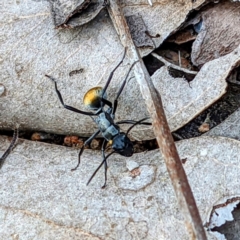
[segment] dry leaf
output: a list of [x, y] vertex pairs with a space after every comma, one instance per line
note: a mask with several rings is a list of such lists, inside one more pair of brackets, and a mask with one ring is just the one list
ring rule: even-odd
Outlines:
[[[159, 91], [161, 95], [165, 111], [170, 127], [172, 131], [177, 130], [179, 126], [183, 126], [222, 96], [226, 91], [227, 84], [225, 80], [232, 69], [240, 61], [240, 45], [235, 51], [225, 56], [206, 63], [201, 69], [196, 76], [190, 83], [190, 87], [188, 82], [182, 78], [174, 78], [169, 75], [167, 66], [163, 67], [156, 71], [152, 77], [156, 89], [160, 89]], [[147, 131], [142, 134], [149, 134]]]
[[[0, 221], [2, 225], [0, 232], [0, 239], [10, 239], [15, 234], [20, 239], [50, 239], [58, 235], [58, 239], [139, 239], [154, 240], [158, 235], [158, 239], [188, 239], [183, 220], [177, 205], [176, 198], [163, 161], [158, 150], [133, 155], [131, 158], [125, 158], [116, 154], [109, 159], [108, 184], [105, 190], [100, 189], [104, 179], [104, 173], [102, 168], [87, 188], [86, 184], [89, 178], [100, 163], [102, 158], [100, 152], [85, 150], [80, 167], [77, 171], [71, 172], [70, 169], [76, 164], [78, 151], [70, 148], [45, 144], [38, 142], [20, 141], [1, 169], [0, 180], [1, 195], [0, 196], [1, 207]], [[184, 167], [190, 182], [204, 224], [209, 221], [209, 213], [218, 200], [227, 196], [235, 196], [239, 194], [240, 164], [240, 146], [238, 141], [225, 138], [199, 137], [189, 140], [185, 140], [177, 143], [178, 150], [181, 158], [186, 160]], [[0, 146], [2, 153], [9, 144], [9, 139], [0, 137]], [[132, 169], [136, 169], [133, 174]], [[209, 235], [208, 239], [213, 239]]]
[[223, 198], [216, 203], [215, 204], [211, 212], [209, 221], [206, 225], [208, 229], [208, 231], [211, 231], [212, 235], [216, 237], [216, 239], [220, 240], [231, 239], [238, 239], [240, 234], [239, 229], [239, 216], [240, 212], [239, 209], [239, 205], [240, 197], [236, 196], [231, 197], [229, 196]]
[[79, 0], [51, 0], [50, 2], [54, 20], [56, 28], [62, 25], [65, 25], [72, 16], [78, 12], [80, 12], [84, 9], [87, 8], [90, 2], [90, 1], [83, 0], [77, 1]]
[[[5, 90], [0, 99], [1, 113], [1, 119], [0, 128], [11, 129], [17, 121], [21, 129], [42, 130], [63, 134], [76, 134], [84, 136], [92, 134], [96, 127], [89, 117], [67, 111], [60, 103], [55, 92], [53, 83], [43, 75], [48, 74], [55, 77], [66, 104], [83, 109], [82, 98], [88, 89], [97, 85], [104, 85], [112, 69], [117, 65], [123, 53], [123, 49], [116, 33], [108, 16], [100, 13], [94, 21], [80, 28], [59, 30], [54, 28], [48, 2], [44, 1], [27, 1], [17, 3], [4, 2], [2, 14], [1, 37], [1, 62], [0, 66], [1, 84]], [[187, 1], [184, 5], [174, 1], [167, 3], [155, 3], [151, 8], [145, 0], [134, 4], [126, 2], [124, 10], [127, 16], [140, 14], [149, 33], [153, 35], [160, 34], [159, 38], [152, 39], [157, 46], [184, 21], [187, 15], [192, 9], [192, 1]], [[119, 108], [115, 120], [129, 119], [138, 120], [148, 115], [145, 105], [135, 80], [131, 79], [120, 98]], [[109, 99], [112, 100], [118, 91], [119, 84], [123, 79], [130, 66], [127, 58], [115, 75], [109, 90]], [[149, 53], [149, 49], [143, 49], [142, 54]], [[138, 138], [138, 132], [142, 133], [141, 128], [134, 134]], [[146, 137], [154, 137], [152, 133]]]
[[235, 139], [240, 140], [240, 108], [237, 110], [232, 114], [223, 122], [214, 128], [209, 131], [206, 135], [211, 136], [222, 136], [231, 138]]
[[229, 1], [225, 1], [218, 4], [214, 5], [209, 9], [205, 11], [201, 14], [202, 18], [202, 24], [200, 32], [197, 37], [193, 44], [191, 57], [193, 64], [197, 66], [201, 66], [205, 63], [211, 60], [218, 58], [227, 54], [231, 52], [238, 47], [240, 40], [240, 7], [239, 3], [234, 3]]
[[54, 20], [56, 28], [57, 27], [78, 27], [83, 25], [89, 22], [95, 18], [105, 7], [104, 4], [104, 0], [96, 0], [92, 1], [88, 0], [55, 0], [51, 0], [50, 2], [52, 10]]

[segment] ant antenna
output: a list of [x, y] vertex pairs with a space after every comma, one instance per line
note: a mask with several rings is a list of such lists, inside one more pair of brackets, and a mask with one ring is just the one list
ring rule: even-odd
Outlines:
[[128, 133], [132, 130], [132, 128], [144, 121], [148, 119], [149, 119], [149, 117], [145, 117], [147, 118], [144, 118], [136, 122], [127, 130], [126, 135], [127, 137]]

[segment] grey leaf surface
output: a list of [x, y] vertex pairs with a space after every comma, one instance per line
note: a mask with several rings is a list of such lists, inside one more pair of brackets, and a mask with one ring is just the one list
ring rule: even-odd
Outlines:
[[238, 140], [240, 140], [240, 108], [237, 110], [232, 114], [223, 122], [209, 131], [204, 135], [211, 136], [220, 136], [232, 138]]
[[[86, 116], [74, 113], [64, 109], [58, 99], [52, 82], [43, 75], [48, 74], [56, 78], [65, 103], [83, 110], [82, 98], [88, 89], [97, 85], [104, 86], [111, 71], [120, 60], [123, 53], [123, 49], [108, 16], [100, 14], [96, 20], [80, 28], [59, 30], [55, 29], [50, 14], [50, 5], [45, 1], [26, 1], [17, 3], [4, 2], [1, 18], [1, 30], [0, 34], [1, 44], [0, 53], [1, 59], [0, 66], [1, 86], [5, 89], [0, 98], [1, 121], [0, 129], [12, 129], [16, 123], [20, 123], [20, 129], [42, 130], [62, 134], [77, 134], [83, 136], [90, 136], [96, 129], [95, 124]], [[196, 86], [201, 81], [202, 88], [197, 87], [193, 90], [180, 79], [173, 79], [166, 74], [165, 68], [161, 69], [152, 77], [157, 90], [162, 94], [167, 115], [170, 120], [170, 129], [176, 130], [199, 113], [205, 107], [216, 100], [224, 93], [226, 85], [224, 78], [240, 58], [238, 48], [235, 52], [207, 64], [202, 69], [196, 77]], [[186, 1], [184, 5], [177, 2], [155, 3], [153, 7], [149, 6], [146, 1], [139, 1], [131, 5], [131, 1], [126, 1], [124, 10], [126, 15], [140, 14], [150, 34], [155, 35], [159, 32], [160, 38], [152, 39], [157, 47], [172, 31], [177, 29], [184, 20], [193, 6], [191, 1]], [[116, 120], [132, 119], [138, 120], [148, 116], [145, 105], [135, 80], [131, 75], [131, 79], [119, 99], [119, 106], [116, 116]], [[131, 65], [126, 57], [123, 64], [117, 71], [109, 88], [108, 95], [110, 100], [114, 100], [120, 84]], [[136, 139], [146, 139], [155, 138], [150, 128], [140, 127], [132, 131], [132, 137]], [[209, 96], [207, 102], [204, 102], [204, 90]], [[175, 96], [169, 95], [172, 90], [171, 85], [173, 86]], [[176, 101], [181, 103], [175, 107]], [[186, 103], [189, 109], [184, 108]], [[127, 126], [122, 129], [126, 130]]]
[[[162, 158], [158, 150], [133, 155], [131, 158], [125, 158], [115, 154], [109, 159], [108, 184], [105, 190], [101, 189], [104, 177], [102, 168], [87, 188], [86, 183], [93, 172], [101, 162], [101, 156], [100, 152], [86, 150], [83, 155], [81, 165], [77, 171], [71, 172], [70, 169], [76, 164], [78, 151], [70, 148], [34, 142], [20, 140], [17, 146], [9, 157], [1, 170], [0, 181], [1, 194], [0, 199], [0, 239], [11, 239], [11, 235], [17, 239], [112, 239], [188, 239], [183, 220], [177, 205], [175, 195], [172, 187]], [[177, 143], [178, 150], [182, 159], [186, 159], [184, 166], [202, 218], [204, 223], [208, 222], [209, 213], [216, 202], [223, 197], [239, 195], [240, 163], [240, 142], [231, 139], [216, 137], [202, 137], [183, 141]], [[0, 137], [0, 153], [6, 149], [9, 144], [8, 138]], [[130, 170], [133, 165], [139, 170], [139, 175], [132, 176]]]

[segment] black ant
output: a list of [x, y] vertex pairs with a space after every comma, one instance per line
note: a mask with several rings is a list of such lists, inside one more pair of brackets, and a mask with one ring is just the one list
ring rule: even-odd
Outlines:
[[[131, 157], [133, 154], [133, 144], [129, 138], [128, 134], [134, 126], [141, 124], [146, 125], [151, 125], [151, 123], [143, 122], [149, 118], [144, 118], [139, 121], [127, 120], [120, 121], [114, 122], [115, 113], [117, 109], [118, 103], [118, 99], [123, 90], [127, 80], [129, 74], [136, 62], [132, 64], [121, 86], [113, 103], [107, 100], [106, 91], [110, 83], [114, 73], [124, 60], [126, 53], [126, 48], [122, 59], [119, 63], [113, 70], [110, 74], [104, 88], [100, 87], [95, 87], [89, 90], [85, 95], [83, 99], [84, 105], [89, 109], [96, 112], [88, 112], [77, 109], [71, 106], [66, 105], [63, 100], [62, 96], [59, 90], [58, 91], [56, 80], [52, 77], [46, 74], [45, 76], [52, 80], [55, 84], [55, 90], [61, 103], [63, 107], [71, 111], [82, 114], [90, 116], [97, 125], [99, 130], [86, 140], [79, 153], [78, 159], [78, 163], [76, 167], [72, 169], [72, 171], [76, 170], [80, 164], [80, 158], [84, 150], [84, 147], [89, 144], [100, 132], [104, 138], [104, 140], [101, 148], [103, 160], [99, 166], [92, 175], [87, 184], [88, 185], [91, 181], [95, 175], [104, 163], [105, 171], [105, 181], [102, 187], [103, 189], [106, 185], [107, 179], [107, 161], [108, 157], [114, 153], [118, 153], [123, 156], [127, 157]], [[128, 129], [126, 133], [120, 131], [119, 124], [132, 124], [132, 126]], [[107, 142], [108, 142], [113, 151], [106, 156], [105, 157], [105, 153]], [[104, 107], [106, 104], [108, 107], [105, 111]], [[98, 116], [95, 118], [91, 117], [93, 116]]]

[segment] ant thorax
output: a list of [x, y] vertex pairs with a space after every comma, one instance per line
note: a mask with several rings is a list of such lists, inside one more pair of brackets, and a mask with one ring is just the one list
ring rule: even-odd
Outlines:
[[114, 123], [113, 119], [109, 113], [107, 112], [103, 112], [99, 114], [94, 120], [96, 123], [98, 127], [98, 128], [101, 132], [103, 137], [108, 141], [112, 140], [118, 133], [119, 135], [119, 126], [118, 126]]

